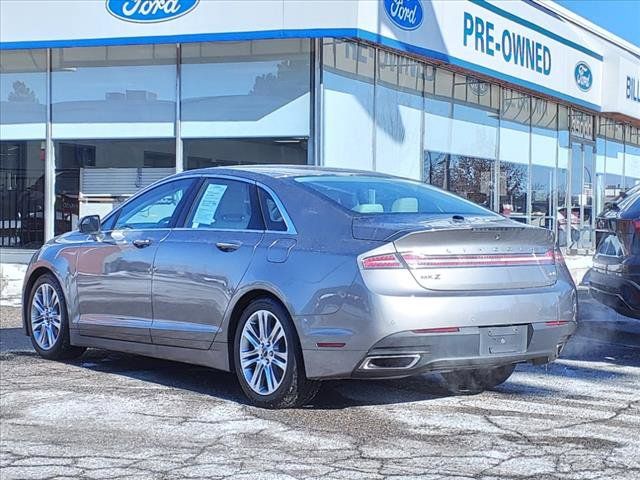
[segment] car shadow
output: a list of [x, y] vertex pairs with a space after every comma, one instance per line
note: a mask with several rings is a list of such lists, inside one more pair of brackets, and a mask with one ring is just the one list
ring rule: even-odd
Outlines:
[[[117, 375], [178, 389], [186, 390], [246, 405], [248, 402], [242, 391], [234, 374], [209, 368], [137, 355], [89, 348], [79, 359], [65, 362], [69, 366]], [[334, 410], [360, 406], [390, 405], [432, 400], [450, 396], [440, 376], [435, 374], [423, 374], [409, 378], [381, 380], [337, 380], [324, 382], [318, 396], [304, 409]], [[607, 345], [585, 345], [575, 338], [566, 348], [559, 362], [546, 366], [535, 367], [528, 365], [519, 366], [517, 371], [526, 374], [514, 377], [506, 383], [493, 389], [497, 392], [519, 397], [559, 395], [559, 390], [527, 381], [527, 374], [550, 375], [560, 378], [605, 380], [625, 373], [606, 368], [592, 368], [588, 366], [562, 363], [562, 359], [640, 366], [640, 350], [628, 349], [615, 345], [615, 355]], [[21, 328], [0, 328], [0, 343], [3, 361], [10, 357], [34, 357], [35, 361], [40, 361]]]
[[[107, 351], [98, 349], [90, 349], [77, 360], [65, 362], [69, 365], [98, 372], [104, 372], [177, 389], [185, 390], [250, 406], [239, 385], [235, 374], [200, 366], [124, 353]], [[407, 378], [378, 380], [332, 380], [323, 382], [319, 394], [303, 409], [322, 410], [338, 410], [352, 407], [401, 404], [438, 399], [451, 396], [438, 374], [423, 374]], [[513, 395], [542, 395], [549, 396], [557, 394], [556, 390], [511, 382], [510, 387], [501, 386], [494, 388], [498, 392], [507, 392]], [[33, 355], [28, 352], [20, 352], [19, 355]]]
[[18, 327], [16, 328], [0, 328], [0, 353], [26, 351], [33, 351], [33, 349], [30, 338], [24, 334], [23, 328]]

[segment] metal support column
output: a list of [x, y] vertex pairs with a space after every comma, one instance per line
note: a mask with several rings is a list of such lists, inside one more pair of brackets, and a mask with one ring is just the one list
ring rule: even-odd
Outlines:
[[176, 44], [176, 97], [175, 120], [175, 140], [176, 144], [175, 153], [176, 160], [175, 167], [176, 173], [184, 172], [183, 145], [181, 131], [181, 44]]
[[55, 152], [52, 137], [52, 49], [47, 49], [47, 67], [46, 80], [47, 84], [46, 93], [46, 123], [45, 156], [44, 181], [44, 238], [45, 242], [51, 239], [55, 236], [55, 177], [56, 173], [55, 160]]
[[322, 132], [323, 110], [323, 94], [322, 71], [322, 46], [323, 40], [320, 38], [311, 40], [312, 52], [312, 69], [311, 96], [310, 135], [308, 149], [308, 164], [313, 165], [322, 165], [323, 161], [322, 152]]

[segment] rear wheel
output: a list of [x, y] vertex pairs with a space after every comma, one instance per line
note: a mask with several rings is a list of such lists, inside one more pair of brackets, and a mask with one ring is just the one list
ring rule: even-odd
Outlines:
[[463, 370], [444, 373], [442, 375], [449, 391], [454, 394], [473, 394], [480, 393], [485, 390], [493, 388], [505, 382], [511, 375], [515, 369], [516, 364], [511, 364], [498, 367], [468, 370]]
[[68, 314], [63, 292], [56, 278], [50, 274], [45, 274], [37, 279], [30, 291], [28, 316], [31, 341], [37, 353], [44, 358], [54, 360], [76, 358], [84, 352], [86, 348], [75, 347], [70, 344], [70, 340], [68, 320]]
[[269, 298], [253, 300], [244, 311], [237, 327], [234, 342], [234, 360], [235, 370], [243, 391], [254, 405], [265, 408], [287, 408], [300, 406], [312, 399], [318, 391], [320, 382], [307, 379], [304, 370], [301, 351], [292, 321], [287, 311], [277, 302]]

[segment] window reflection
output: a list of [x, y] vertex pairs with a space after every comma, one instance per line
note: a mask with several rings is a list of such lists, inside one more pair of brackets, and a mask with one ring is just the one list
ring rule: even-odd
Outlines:
[[625, 155], [625, 188], [627, 189], [631, 188], [640, 182], [640, 129], [633, 127], [627, 127], [625, 138], [626, 142]]
[[531, 223], [537, 226], [553, 229], [554, 207], [554, 200], [553, 196], [554, 188], [554, 173], [556, 165], [558, 133], [557, 129], [558, 115], [558, 107], [555, 103], [540, 99], [532, 98], [531, 139]]
[[182, 133], [185, 137], [215, 136], [220, 137], [309, 135], [310, 73], [310, 44], [308, 40], [292, 40], [267, 40], [240, 42], [195, 43], [182, 45], [181, 87]]
[[141, 45], [137, 46], [113, 46], [52, 49], [53, 136], [57, 138], [114, 138], [143, 136], [174, 136], [176, 89], [176, 45]]
[[[419, 161], [421, 149], [422, 112], [423, 108], [423, 69], [421, 64], [405, 57], [379, 50], [378, 55], [375, 95], [375, 135], [376, 145], [375, 156], [375, 170], [410, 178], [419, 179], [421, 175]], [[397, 162], [400, 157], [403, 162]]]
[[367, 170], [374, 170], [373, 152], [374, 138], [374, 68], [376, 51], [373, 47], [341, 40], [325, 39], [323, 46], [323, 80], [324, 88], [323, 95], [324, 109], [322, 129], [323, 140], [323, 164], [327, 166], [346, 167]]
[[46, 75], [46, 50], [3, 50], [0, 56], [0, 137], [4, 139], [37, 139], [45, 137], [46, 107], [47, 96]]
[[515, 219], [525, 222], [530, 218], [527, 206], [527, 195], [529, 176], [530, 130], [531, 122], [531, 97], [516, 91], [508, 89], [503, 89], [500, 128], [500, 177], [499, 184], [500, 212]]
[[436, 69], [433, 95], [428, 90], [425, 98], [424, 177], [426, 182], [454, 192], [487, 208], [493, 209], [495, 165], [499, 119], [496, 91], [497, 87], [467, 76]]
[[424, 170], [424, 177], [426, 182], [457, 194], [487, 208], [492, 208], [492, 190], [495, 164], [495, 160], [440, 152], [428, 151], [425, 153]]

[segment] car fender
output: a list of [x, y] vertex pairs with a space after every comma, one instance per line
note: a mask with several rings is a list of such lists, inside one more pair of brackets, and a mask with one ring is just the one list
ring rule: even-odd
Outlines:
[[22, 300], [23, 307], [22, 312], [23, 327], [25, 334], [29, 335], [28, 322], [28, 305], [31, 286], [37, 277], [45, 270], [52, 274], [57, 280], [63, 291], [68, 313], [70, 329], [78, 321], [79, 315], [75, 265], [77, 260], [78, 248], [71, 246], [63, 246], [54, 243], [43, 246], [33, 257], [27, 269], [23, 283]]

